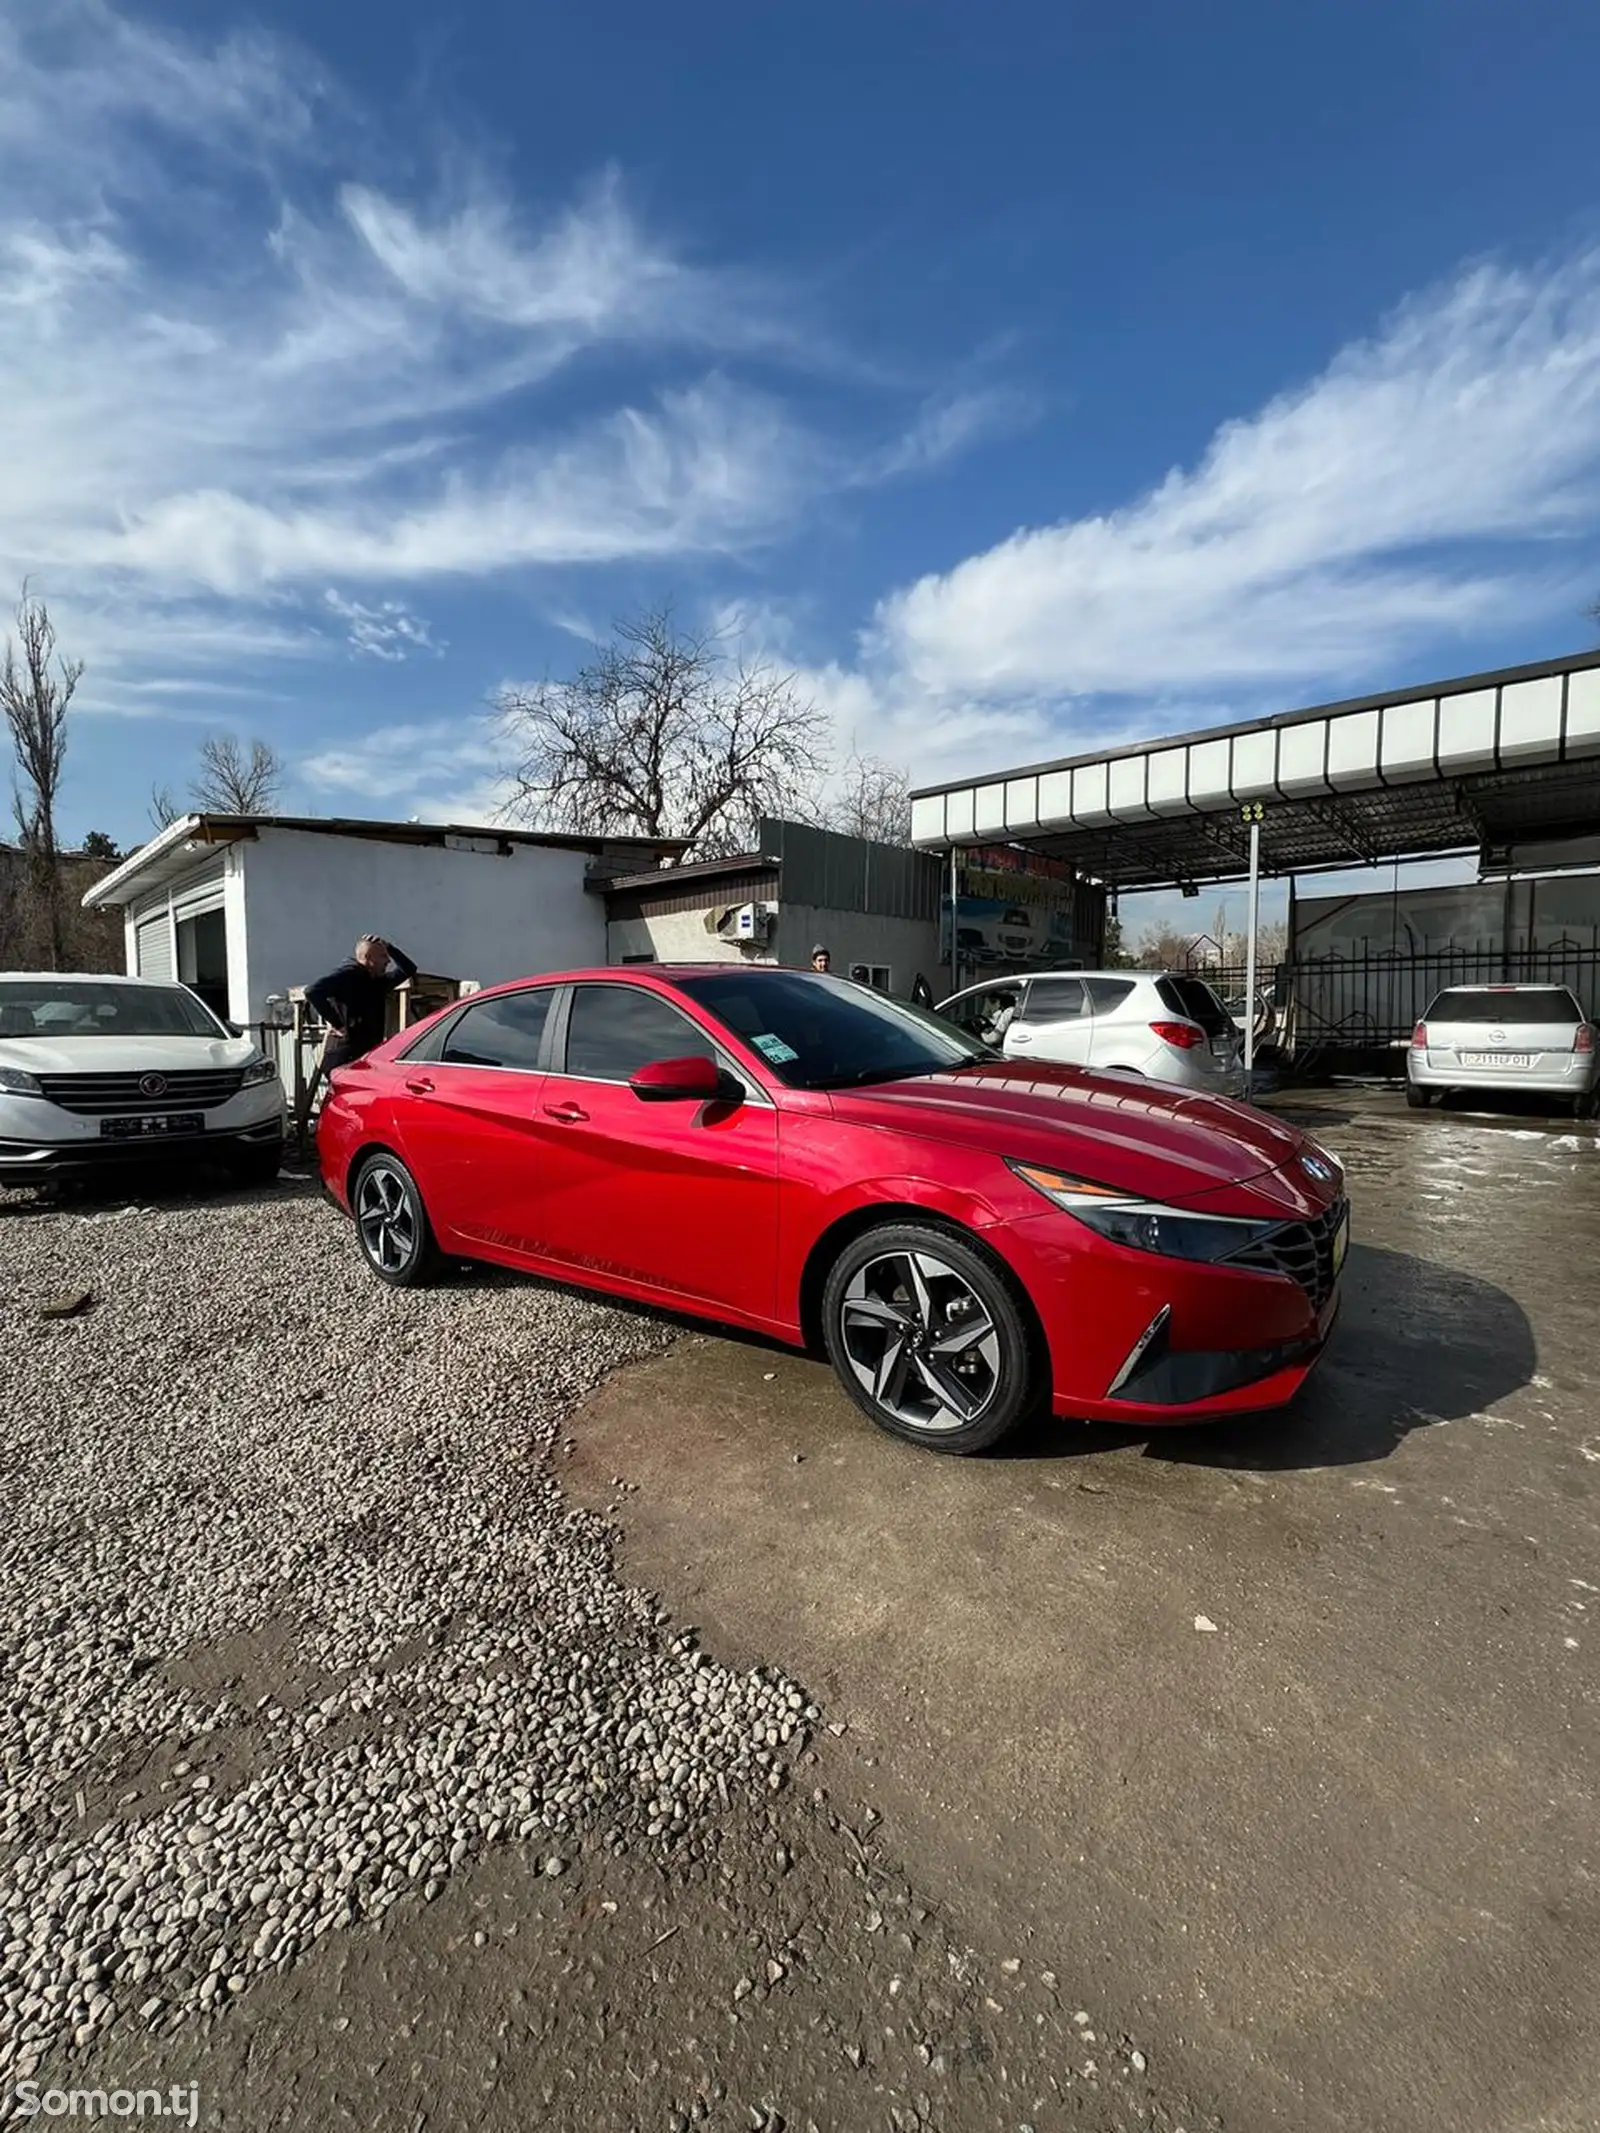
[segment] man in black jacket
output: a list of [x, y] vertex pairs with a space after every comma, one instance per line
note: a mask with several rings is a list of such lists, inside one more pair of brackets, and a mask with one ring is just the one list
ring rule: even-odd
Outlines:
[[306, 1000], [331, 1031], [321, 1060], [325, 1074], [362, 1056], [384, 1040], [387, 996], [415, 974], [417, 966], [407, 955], [379, 936], [368, 934], [358, 940], [353, 958], [306, 989]]

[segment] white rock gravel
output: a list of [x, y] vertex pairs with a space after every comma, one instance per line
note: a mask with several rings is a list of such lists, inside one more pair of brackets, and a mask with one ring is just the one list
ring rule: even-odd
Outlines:
[[[487, 1844], [525, 1842], [558, 1874], [577, 1839], [670, 1848], [738, 1791], [766, 1795], [816, 1713], [790, 1682], [716, 1666], [613, 1574], [604, 1523], [567, 1506], [544, 1462], [563, 1414], [611, 1368], [660, 1349], [670, 1334], [653, 1320], [482, 1272], [418, 1295], [388, 1293], [365, 1272], [343, 1219], [310, 1192], [285, 1189], [252, 1202], [198, 1201], [112, 1220], [0, 1201], [0, 1394], [7, 1499], [0, 1554], [0, 2086], [121, 2022], [160, 2030], [225, 2006], [265, 1972], [292, 1964], [322, 1936], [433, 1896]], [[71, 1287], [93, 1288], [93, 1307], [67, 1320], [41, 1320], [39, 1304]]]

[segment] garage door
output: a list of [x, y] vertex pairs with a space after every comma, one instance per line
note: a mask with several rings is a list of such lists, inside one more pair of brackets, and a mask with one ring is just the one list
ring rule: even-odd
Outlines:
[[137, 922], [135, 932], [137, 976], [168, 980], [173, 978], [172, 931], [168, 913], [164, 907], [160, 912]]

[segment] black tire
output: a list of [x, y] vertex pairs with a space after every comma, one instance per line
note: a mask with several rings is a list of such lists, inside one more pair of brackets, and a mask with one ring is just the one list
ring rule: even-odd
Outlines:
[[437, 1279], [445, 1267], [417, 1183], [399, 1157], [383, 1149], [364, 1157], [352, 1177], [350, 1196], [358, 1243], [369, 1268], [386, 1284], [400, 1288], [423, 1286]]
[[984, 1251], [955, 1231], [929, 1223], [891, 1223], [864, 1232], [844, 1248], [829, 1272], [822, 1299], [822, 1326], [827, 1353], [846, 1392], [876, 1425], [891, 1434], [930, 1450], [959, 1455], [989, 1450], [1042, 1405], [1046, 1376], [1041, 1346], [1007, 1277]]
[[283, 1158], [283, 1145], [280, 1140], [267, 1145], [239, 1150], [228, 1157], [226, 1167], [228, 1174], [235, 1183], [248, 1187], [262, 1187], [272, 1184], [278, 1178]]
[[1595, 1088], [1573, 1099], [1572, 1110], [1574, 1118], [1581, 1121], [1591, 1121], [1600, 1115], [1600, 1088]]
[[1406, 1103], [1410, 1109], [1426, 1109], [1432, 1103], [1434, 1092], [1429, 1089], [1423, 1088], [1408, 1080], [1406, 1086]]

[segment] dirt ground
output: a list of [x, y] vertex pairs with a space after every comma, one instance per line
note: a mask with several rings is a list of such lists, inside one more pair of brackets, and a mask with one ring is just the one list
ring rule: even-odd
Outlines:
[[722, 1661], [780, 1667], [822, 1705], [823, 1722], [783, 1791], [730, 1811], [675, 1862], [584, 1849], [559, 1880], [503, 1847], [373, 1929], [337, 1934], [205, 2025], [129, 2042], [118, 2032], [67, 2070], [74, 2085], [197, 2082], [201, 2124], [233, 2127], [800, 2128], [1283, 2128], [1588, 2133], [1600, 2122], [1600, 1820], [1596, 1797], [1600, 1422], [1589, 1393], [1600, 1152], [1592, 1129], [1459, 1113], [1409, 1115], [1388, 1096], [1333, 1093], [1297, 1109], [1348, 1164], [1357, 1221], [1342, 1324], [1323, 1370], [1291, 1415], [1266, 1424], [1149, 1436], [1053, 1424], [996, 1458], [958, 1463], [912, 1452], [873, 1432], [817, 1363], [698, 1333], [611, 1379], [571, 1417], [555, 1465], [567, 1490], [616, 1520], [622, 1566]]
[[877, 1804], [894, 1845], [979, 1942], [1041, 1948], [1173, 2084], [1233, 2126], [1577, 2132], [1600, 2125], [1600, 1712], [1600, 1414], [1593, 1392], [1600, 1155], [1593, 1131], [1519, 1116], [1408, 1112], [1390, 1095], [1331, 1093], [1291, 1108], [1348, 1163], [1356, 1234], [1336, 1345], [1296, 1410], [1272, 1423], [1149, 1436], [1055, 1425], [988, 1462], [944, 1462], [877, 1441], [814, 1363], [698, 1340], [606, 1388], [577, 1418], [577, 1484], [619, 1471], [640, 1485], [627, 1513], [624, 1564], [730, 1651], [760, 1651], [799, 1674], [849, 1728], [856, 1791]]

